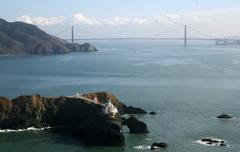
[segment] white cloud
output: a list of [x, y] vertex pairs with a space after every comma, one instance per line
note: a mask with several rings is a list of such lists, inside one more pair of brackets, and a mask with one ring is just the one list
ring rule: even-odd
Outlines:
[[78, 14], [74, 14], [74, 19], [73, 23], [76, 24], [81, 24], [81, 23], [89, 25], [101, 25], [101, 22], [95, 19], [91, 19], [87, 17], [80, 13], [76, 13]]
[[50, 18], [44, 17], [31, 17], [27, 15], [23, 15], [16, 20], [24, 22], [26, 23], [38, 25], [43, 26], [51, 26], [63, 23], [64, 22], [64, 18], [63, 16], [53, 17], [48, 17]]
[[[168, 13], [156, 15], [152, 16], [153, 20], [154, 21], [150, 23], [157, 23], [165, 25], [185, 24], [210, 24], [216, 21], [216, 17], [217, 18], [222, 15], [219, 14], [215, 15], [211, 12], [184, 12], [186, 13], [182, 12], [184, 13], [174, 14]], [[224, 17], [224, 16], [225, 15], [221, 16]]]
[[117, 26], [122, 25], [127, 25], [131, 24], [138, 25], [149, 25], [150, 23], [150, 21], [148, 19], [144, 18], [137, 18], [121, 17], [118, 16], [114, 17], [110, 19], [105, 20], [105, 23], [109, 25]]
[[34, 24], [32, 18], [31, 17], [26, 15], [23, 15], [16, 20], [20, 21], [30, 24]]
[[150, 23], [149, 19], [143, 18], [134, 18], [132, 21], [133, 24], [140, 25], [150, 25], [151, 21]]
[[127, 25], [131, 24], [140, 25], [149, 25], [150, 23], [150, 21], [148, 19], [144, 18], [137, 18], [123, 17], [117, 16], [110, 18], [102, 18], [100, 19], [90, 18], [86, 16], [81, 13], [78, 13], [73, 15], [73, 23], [76, 24], [85, 24], [94, 26], [95, 25], [107, 25], [114, 26]]
[[157, 15], [153, 16], [153, 20], [161, 24], [175, 24], [180, 22], [181, 20], [181, 16], [178, 14], [172, 14], [169, 13], [165, 14]]
[[106, 23], [110, 25], [116, 25], [114, 26], [119, 25], [126, 25], [130, 23], [130, 19], [126, 17], [121, 17], [117, 16], [110, 19], [108, 19], [107, 18]]

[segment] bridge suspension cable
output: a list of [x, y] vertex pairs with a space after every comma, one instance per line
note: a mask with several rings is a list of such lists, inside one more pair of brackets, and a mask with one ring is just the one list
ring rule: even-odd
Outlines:
[[[180, 30], [181, 28], [182, 30], [182, 26], [180, 27], [179, 25], [178, 27], [165, 31], [160, 32], [162, 33], [157, 33], [150, 35], [148, 35], [148, 37], [152, 37], [156, 36], [160, 37], [165, 36], [170, 33], [172, 33]], [[145, 35], [144, 37], [146, 37]]]
[[82, 31], [90, 34], [98, 37], [109, 38], [109, 36], [97, 33], [86, 30], [77, 26], [76, 25], [76, 29], [80, 29]]
[[200, 31], [200, 30], [193, 28], [195, 27], [189, 26], [188, 25], [189, 29], [190, 29], [195, 32], [199, 34], [205, 38], [211, 39], [215, 39], [213, 37]]
[[63, 30], [53, 35], [57, 36], [65, 32], [70, 31], [70, 28], [68, 27]]

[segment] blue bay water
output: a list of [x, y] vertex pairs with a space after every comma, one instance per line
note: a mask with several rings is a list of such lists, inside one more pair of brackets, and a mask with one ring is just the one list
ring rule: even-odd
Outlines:
[[[38, 152], [46, 151], [53, 152], [74, 152], [117, 151], [121, 152], [132, 151], [151, 151], [148, 149], [136, 149], [135, 146], [144, 145], [151, 145], [151, 143], [160, 141], [169, 143], [169, 147], [163, 151], [170, 152], [184, 152], [188, 151], [195, 152], [236, 152], [240, 150], [240, 113], [239, 109], [240, 105], [240, 47], [234, 46], [215, 46], [213, 42], [190, 42], [189, 47], [184, 47], [181, 41], [134, 40], [128, 41], [95, 41], [91, 42], [100, 50], [98, 52], [90, 53], [75, 53], [62, 55], [46, 56], [8, 56], [0, 57], [0, 95], [12, 98], [24, 94], [32, 94], [37, 93], [48, 96], [72, 95], [78, 92], [84, 93], [88, 92], [105, 91], [111, 92], [121, 99], [125, 104], [141, 107], [149, 111], [158, 111], [158, 115], [154, 116], [147, 115], [139, 116], [139, 119], [147, 123], [150, 131], [149, 135], [129, 135], [126, 127], [124, 130], [126, 137], [126, 146], [121, 148], [111, 147], [84, 147], [76, 140], [68, 136], [59, 136], [47, 131], [36, 131], [13, 133], [0, 133], [0, 144], [1, 152], [23, 152], [27, 151]], [[209, 147], [197, 144], [196, 140], [209, 136], [227, 140], [230, 147]], [[216, 116], [223, 113], [235, 116], [234, 120], [228, 121], [222, 121], [215, 119]]]

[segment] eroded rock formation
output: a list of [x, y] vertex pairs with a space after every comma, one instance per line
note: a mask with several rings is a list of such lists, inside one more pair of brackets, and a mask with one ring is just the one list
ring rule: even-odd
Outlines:
[[104, 112], [104, 105], [95, 103], [90, 101], [79, 98], [65, 97], [59, 97], [55, 98], [51, 97], [45, 97], [38, 95], [34, 95], [30, 96], [20, 96], [12, 100], [0, 96], [0, 129], [24, 129], [30, 127], [37, 127], [37, 128], [49, 126], [64, 126], [68, 128], [69, 132], [80, 138], [84, 142], [88, 143], [95, 145], [107, 145], [120, 146], [124, 145], [124, 137], [122, 131], [122, 120], [119, 113], [115, 114], [114, 117], [110, 116]]
[[146, 123], [143, 122], [138, 120], [136, 117], [132, 116], [130, 116], [130, 117], [126, 119], [123, 121], [123, 125], [125, 125], [129, 128], [129, 132], [132, 134], [142, 134], [149, 133]]

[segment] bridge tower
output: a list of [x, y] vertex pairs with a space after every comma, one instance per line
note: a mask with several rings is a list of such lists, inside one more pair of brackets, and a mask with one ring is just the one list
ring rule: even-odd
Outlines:
[[184, 28], [184, 46], [187, 46], [187, 25], [185, 25]]
[[71, 40], [73, 44], [74, 42], [74, 26], [72, 26], [71, 29], [71, 35], [72, 39]]

